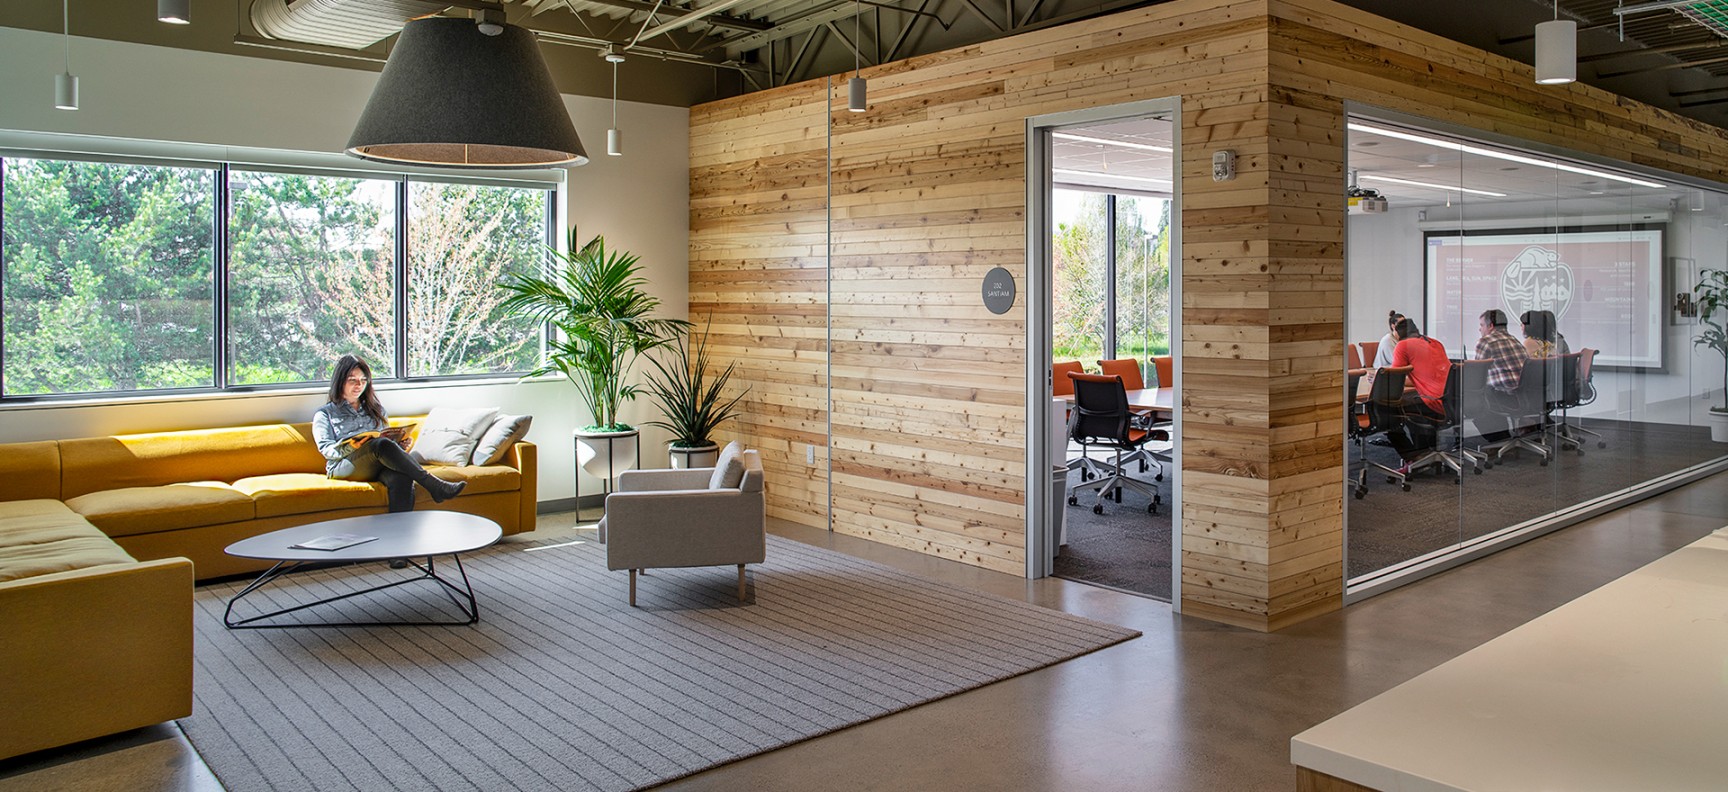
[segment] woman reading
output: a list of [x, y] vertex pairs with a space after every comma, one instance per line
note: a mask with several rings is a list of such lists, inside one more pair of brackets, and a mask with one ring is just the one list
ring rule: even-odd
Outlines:
[[390, 512], [412, 511], [414, 507], [414, 483], [419, 482], [437, 503], [454, 497], [465, 488], [467, 482], [447, 482], [432, 475], [410, 456], [404, 446], [406, 432], [389, 426], [385, 412], [373, 389], [371, 368], [355, 355], [345, 355], [337, 361], [326, 404], [313, 416], [313, 436], [318, 449], [326, 459], [327, 475], [332, 479], [351, 481], [378, 481], [386, 485]]

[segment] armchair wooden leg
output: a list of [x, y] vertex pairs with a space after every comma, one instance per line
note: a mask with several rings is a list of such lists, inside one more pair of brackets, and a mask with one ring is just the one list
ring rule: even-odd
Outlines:
[[737, 595], [738, 601], [743, 604], [746, 600], [746, 589], [745, 564], [738, 564]]
[[636, 604], [637, 574], [637, 570], [633, 568], [629, 570], [629, 605], [635, 608]]

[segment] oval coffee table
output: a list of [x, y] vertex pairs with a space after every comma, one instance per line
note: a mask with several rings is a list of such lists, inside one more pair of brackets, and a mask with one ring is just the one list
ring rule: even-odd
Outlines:
[[[313, 523], [266, 533], [231, 544], [224, 551], [230, 555], [278, 562], [229, 600], [223, 621], [229, 629], [361, 626], [469, 625], [479, 621], [477, 601], [458, 554], [490, 546], [501, 537], [501, 527], [492, 520], [460, 512], [431, 510], [370, 515]], [[286, 574], [311, 566], [393, 560], [404, 559], [421, 574], [373, 587], [235, 620], [234, 607], [240, 600]], [[386, 621], [258, 624], [254, 622], [333, 602], [427, 579], [436, 582], [466, 618], [462, 621]], [[292, 545], [341, 534], [370, 538], [366, 541], [336, 550], [302, 549]], [[451, 555], [460, 577], [460, 585], [438, 574], [435, 556]]]

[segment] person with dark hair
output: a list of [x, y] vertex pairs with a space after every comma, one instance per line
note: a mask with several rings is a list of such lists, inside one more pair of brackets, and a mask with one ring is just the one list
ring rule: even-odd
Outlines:
[[1437, 438], [1437, 425], [1444, 420], [1444, 406], [1442, 401], [1451, 365], [1446, 349], [1440, 341], [1423, 335], [1416, 323], [1406, 317], [1396, 323], [1394, 331], [1398, 338], [1392, 360], [1392, 367], [1412, 367], [1405, 384], [1414, 390], [1405, 392], [1403, 406], [1406, 419], [1400, 431], [1387, 433], [1393, 447], [1405, 462], [1405, 474], [1410, 460], [1435, 446]]
[[1396, 330], [1399, 321], [1405, 319], [1403, 315], [1394, 310], [1389, 312], [1388, 321], [1388, 332], [1380, 340], [1372, 366], [1373, 370], [1392, 366], [1394, 348], [1398, 342]]
[[1569, 353], [1569, 348], [1563, 336], [1559, 333], [1556, 316], [1551, 310], [1531, 310], [1520, 315], [1525, 338], [1524, 345], [1530, 357], [1535, 358], [1558, 357]]
[[388, 425], [387, 416], [373, 389], [371, 368], [355, 355], [344, 355], [337, 361], [328, 393], [328, 402], [315, 413], [313, 420], [314, 441], [325, 458], [328, 478], [349, 481], [380, 481], [387, 487], [389, 512], [411, 511], [414, 507], [414, 485], [417, 481], [438, 503], [455, 497], [466, 487], [466, 482], [447, 482], [432, 475], [410, 456]]
[[1494, 361], [1488, 376], [1488, 386], [1503, 393], [1511, 393], [1516, 391], [1525, 361], [1531, 356], [1524, 346], [1507, 331], [1507, 318], [1504, 312], [1497, 309], [1488, 309], [1479, 316], [1479, 329], [1481, 336], [1475, 347], [1475, 359]]

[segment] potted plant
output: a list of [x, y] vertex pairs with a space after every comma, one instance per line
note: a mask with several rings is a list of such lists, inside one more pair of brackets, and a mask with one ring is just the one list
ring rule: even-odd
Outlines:
[[593, 475], [607, 478], [635, 463], [637, 430], [619, 419], [620, 406], [636, 396], [640, 387], [625, 380], [637, 358], [677, 337], [689, 322], [652, 317], [661, 301], [646, 292], [638, 257], [628, 252], [607, 249], [601, 235], [577, 247], [574, 227], [569, 234], [569, 247], [563, 251], [552, 250], [553, 271], [546, 277], [517, 274], [507, 278], [500, 286], [510, 293], [503, 307], [554, 327], [545, 362], [527, 376], [562, 371], [591, 408], [594, 423], [577, 431], [580, 464]]
[[1705, 269], [1693, 291], [1699, 319], [1709, 328], [1693, 338], [1694, 345], [1714, 349], [1723, 360], [1723, 402], [1710, 408], [1709, 412], [1713, 441], [1728, 442], [1728, 310], [1728, 275], [1728, 270]]
[[650, 425], [666, 429], [674, 435], [668, 449], [672, 468], [690, 468], [712, 466], [718, 457], [718, 446], [712, 436], [716, 428], [734, 415], [738, 403], [749, 389], [726, 400], [724, 392], [736, 365], [731, 363], [710, 378], [711, 367], [706, 326], [703, 333], [692, 347], [689, 330], [680, 333], [665, 350], [668, 354], [648, 357], [655, 371], [647, 375], [647, 387], [654, 397], [665, 421], [650, 421]]

